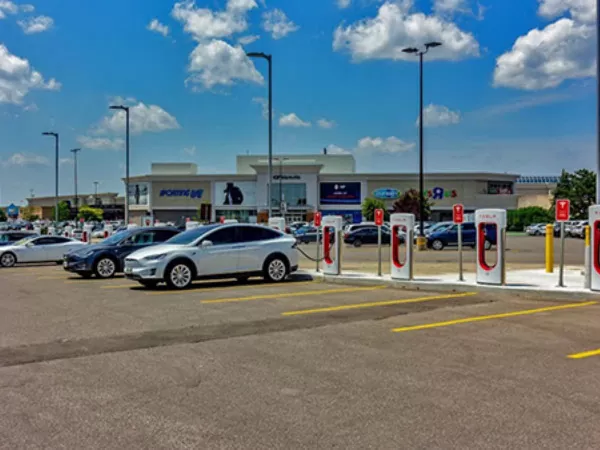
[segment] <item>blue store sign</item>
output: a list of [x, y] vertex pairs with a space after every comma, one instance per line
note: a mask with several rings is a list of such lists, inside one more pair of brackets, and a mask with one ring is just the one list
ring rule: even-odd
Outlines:
[[399, 190], [398, 189], [390, 188], [383, 188], [373, 191], [373, 196], [378, 199], [395, 199], [399, 198], [401, 194]]
[[10, 218], [14, 219], [18, 218], [19, 214], [19, 209], [16, 205], [12, 204], [11, 204], [7, 207], [6, 212], [7, 216]]
[[204, 189], [162, 189], [160, 192], [160, 197], [185, 197], [193, 199], [201, 199], [203, 195]]

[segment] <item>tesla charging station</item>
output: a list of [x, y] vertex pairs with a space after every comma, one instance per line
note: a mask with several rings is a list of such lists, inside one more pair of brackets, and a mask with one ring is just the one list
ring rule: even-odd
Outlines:
[[[501, 285], [505, 285], [505, 245], [506, 225], [507, 221], [506, 214], [506, 210], [498, 209], [481, 209], [476, 211], [475, 215], [476, 231], [477, 261], [476, 282], [482, 284]], [[489, 264], [486, 259], [486, 251], [485, 247], [486, 239], [486, 230], [491, 228], [495, 228], [496, 240], [496, 260], [494, 264]]]
[[268, 221], [268, 226], [275, 229], [285, 233], [286, 226], [285, 222], [285, 218], [281, 217], [270, 217]]
[[106, 238], [110, 237], [113, 233], [113, 225], [109, 224], [106, 224], [104, 228], [104, 238]]
[[[415, 219], [414, 214], [396, 213], [390, 216], [391, 236], [391, 278], [399, 280], [412, 280], [413, 276], [413, 246]], [[403, 232], [405, 237], [403, 246], [401, 247], [400, 236]]]
[[340, 216], [326, 216], [322, 218], [322, 230], [323, 236], [322, 240], [323, 244], [323, 273], [329, 275], [339, 275], [341, 271], [340, 256], [341, 258], [341, 233], [343, 225], [343, 218]]
[[589, 220], [591, 244], [591, 252], [592, 260], [590, 266], [590, 288], [594, 291], [600, 291], [600, 205], [594, 205], [589, 207]]
[[84, 242], [88, 244], [91, 244], [93, 227], [92, 225], [84, 225], [83, 229], [82, 240]]

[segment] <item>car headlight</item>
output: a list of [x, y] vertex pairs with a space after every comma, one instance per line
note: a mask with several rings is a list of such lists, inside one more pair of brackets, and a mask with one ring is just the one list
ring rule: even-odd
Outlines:
[[144, 260], [149, 261], [154, 261], [163, 259], [168, 254], [164, 253], [163, 254], [153, 255], [148, 256], [143, 258]]

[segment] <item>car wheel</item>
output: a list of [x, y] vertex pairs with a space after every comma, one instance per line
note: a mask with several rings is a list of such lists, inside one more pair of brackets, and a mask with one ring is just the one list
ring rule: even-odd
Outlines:
[[169, 287], [173, 289], [184, 289], [190, 286], [193, 280], [193, 274], [192, 269], [188, 263], [184, 262], [176, 262], [167, 269], [166, 274], [166, 282]]
[[264, 277], [267, 281], [272, 282], [280, 282], [284, 281], [289, 271], [287, 262], [283, 258], [279, 256], [273, 256], [266, 261], [264, 267]]
[[158, 284], [158, 281], [152, 280], [139, 280], [139, 282], [143, 287], [151, 289], [154, 288], [156, 288]]
[[486, 240], [484, 244], [485, 251], [486, 250], [491, 250], [492, 246], [492, 243], [488, 240]]
[[116, 270], [116, 265], [115, 261], [111, 258], [107, 257], [103, 257], [98, 260], [95, 264], [94, 268], [94, 272], [98, 278], [102, 278], [105, 279], [114, 277]]
[[362, 246], [362, 241], [360, 239], [356, 239], [353, 243], [352, 245], [357, 248]]
[[443, 249], [444, 248], [444, 244], [441, 240], [437, 239], [432, 242], [431, 246], [434, 250], [439, 251]]
[[12, 267], [16, 264], [17, 260], [15, 255], [14, 254], [10, 252], [6, 252], [0, 256], [0, 266], [5, 267]]

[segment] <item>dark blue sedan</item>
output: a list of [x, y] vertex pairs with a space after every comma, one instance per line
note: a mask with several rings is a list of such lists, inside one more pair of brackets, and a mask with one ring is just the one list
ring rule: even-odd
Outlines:
[[65, 255], [63, 265], [66, 271], [76, 273], [85, 278], [95, 275], [99, 278], [111, 278], [118, 272], [123, 272], [125, 258], [133, 252], [152, 245], [162, 243], [179, 233], [178, 229], [167, 227], [146, 227], [144, 228], [135, 228], [117, 233], [100, 243], [87, 246], [80, 250]]

